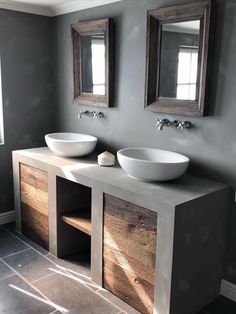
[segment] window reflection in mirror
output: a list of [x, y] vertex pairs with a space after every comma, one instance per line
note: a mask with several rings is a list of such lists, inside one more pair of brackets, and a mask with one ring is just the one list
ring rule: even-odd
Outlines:
[[197, 96], [198, 74], [199, 71], [198, 66], [199, 46], [200, 28], [200, 20], [195, 20], [191, 21], [187, 21], [174, 23], [167, 23], [162, 25], [161, 40], [161, 60], [160, 67], [159, 90], [159, 97], [171, 98], [185, 100], [196, 100]]
[[112, 106], [114, 101], [114, 55], [115, 35], [114, 20], [110, 18], [102, 18], [102, 19], [83, 21], [72, 24], [73, 60], [74, 95], [75, 103], [82, 105], [87, 105], [106, 108]]
[[105, 62], [105, 39], [104, 32], [100, 34], [95, 34], [88, 36], [81, 36], [81, 46], [82, 80], [82, 93], [91, 93], [97, 95], [105, 95], [105, 67], [106, 69]]

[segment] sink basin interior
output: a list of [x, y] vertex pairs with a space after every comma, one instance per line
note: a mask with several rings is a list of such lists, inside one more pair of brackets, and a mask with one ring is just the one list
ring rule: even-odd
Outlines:
[[125, 149], [120, 151], [122, 154], [128, 158], [133, 159], [137, 159], [141, 161], [155, 162], [162, 163], [179, 163], [187, 161], [189, 161], [189, 158], [183, 155], [173, 152], [164, 150], [148, 148], [146, 149], [138, 148], [135, 148], [131, 149]]

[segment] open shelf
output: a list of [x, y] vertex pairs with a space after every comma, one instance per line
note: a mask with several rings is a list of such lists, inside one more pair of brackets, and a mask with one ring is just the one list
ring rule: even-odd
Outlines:
[[91, 210], [88, 208], [83, 208], [85, 209], [80, 209], [76, 211], [71, 211], [73, 212], [66, 213], [61, 216], [62, 217], [62, 221], [85, 233], [90, 236], [91, 236], [91, 228], [92, 230], [91, 223]]
[[[57, 200], [58, 224], [57, 231], [58, 235], [57, 250], [57, 255], [61, 258], [65, 258], [73, 254], [78, 254], [78, 259], [85, 249], [91, 250], [91, 228], [92, 230], [91, 221], [91, 197], [92, 191], [90, 187], [79, 184], [57, 176]], [[79, 258], [78, 260], [78, 266], [80, 263]]]

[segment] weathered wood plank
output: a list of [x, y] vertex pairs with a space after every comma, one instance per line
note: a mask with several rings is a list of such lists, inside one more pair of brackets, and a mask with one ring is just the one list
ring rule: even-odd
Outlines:
[[104, 244], [103, 251], [107, 261], [113, 262], [115, 264], [119, 264], [121, 268], [125, 270], [127, 272], [131, 273], [135, 270], [139, 277], [143, 279], [152, 285], [154, 285], [155, 277], [153, 271], [153, 265], [145, 265], [141, 262], [138, 260], [133, 258], [127, 254], [123, 252], [121, 252], [108, 245]]
[[154, 291], [156, 248], [157, 220], [157, 213], [151, 211], [141, 207], [109, 195], [104, 194], [104, 217], [103, 260], [104, 265], [103, 273], [104, 287], [141, 312], [147, 314], [153, 313]]
[[48, 216], [41, 213], [25, 204], [21, 203], [21, 217], [22, 229], [22, 233], [28, 237], [33, 241], [37, 243], [43, 247], [48, 250], [49, 248], [49, 233], [48, 220]]
[[145, 247], [140, 241], [134, 240], [131, 237], [130, 239], [128, 233], [124, 234], [114, 231], [114, 233], [109, 232], [108, 233], [106, 227], [104, 230], [104, 244], [108, 245], [114, 249], [119, 251], [123, 253], [128, 253], [129, 256], [139, 261], [145, 265], [145, 267], [154, 267], [155, 265], [155, 254], [145, 249]]
[[[118, 218], [111, 215], [106, 212], [106, 226], [105, 230], [107, 237], [104, 237], [110, 239], [111, 237], [111, 233], [113, 234], [112, 238], [116, 237], [115, 238], [119, 241], [120, 241], [124, 240], [118, 236], [122, 233], [123, 234], [126, 241], [128, 241], [123, 245], [128, 245], [130, 241], [131, 243], [136, 241], [139, 242], [145, 251], [149, 251], [154, 254], [156, 253], [155, 238], [156, 240], [156, 230], [149, 230], [145, 227], [143, 225], [141, 226], [137, 224], [129, 222], [126, 220], [122, 218]], [[117, 245], [119, 245], [118, 242]], [[135, 216], [134, 219], [135, 221]]]
[[20, 180], [25, 183], [32, 186], [45, 192], [48, 192], [48, 177], [46, 172], [41, 170], [24, 164], [20, 164]]
[[49, 215], [48, 214], [48, 193], [47, 193], [32, 186], [28, 184], [21, 181], [21, 202], [25, 204], [43, 214]]
[[21, 215], [22, 233], [28, 237], [33, 241], [37, 243], [48, 250], [49, 246], [49, 236], [48, 213], [48, 176], [46, 172], [24, 164], [20, 164], [20, 180], [21, 202]]
[[111, 215], [120, 219], [122, 219], [136, 226], [139, 226], [144, 228], [148, 230], [156, 232], [156, 228], [157, 214], [154, 212], [142, 207], [138, 206], [110, 195], [106, 194], [105, 195], [104, 200], [104, 204], [106, 207], [106, 213]]
[[104, 276], [104, 284], [105, 288], [113, 293], [124, 301], [131, 305], [139, 311], [144, 314], [149, 314], [153, 313], [154, 293], [154, 286], [150, 284], [141, 278], [137, 275], [135, 270], [132, 272], [127, 272], [122, 268], [118, 265], [109, 261], [108, 259], [104, 259], [104, 272], [107, 276]]

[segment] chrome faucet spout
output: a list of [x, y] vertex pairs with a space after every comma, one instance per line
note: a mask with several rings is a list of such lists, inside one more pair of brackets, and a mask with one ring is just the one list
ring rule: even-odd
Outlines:
[[162, 131], [165, 126], [168, 127], [172, 127], [183, 130], [192, 128], [193, 126], [192, 122], [188, 121], [184, 121], [176, 120], [170, 121], [169, 119], [163, 118], [165, 119], [159, 119], [155, 120], [157, 121], [156, 125], [158, 128], [158, 130]]
[[170, 125], [170, 121], [167, 119], [161, 119], [163, 120], [157, 119], [157, 124], [156, 124], [159, 130], [162, 131], [164, 127], [165, 126], [169, 126]]

